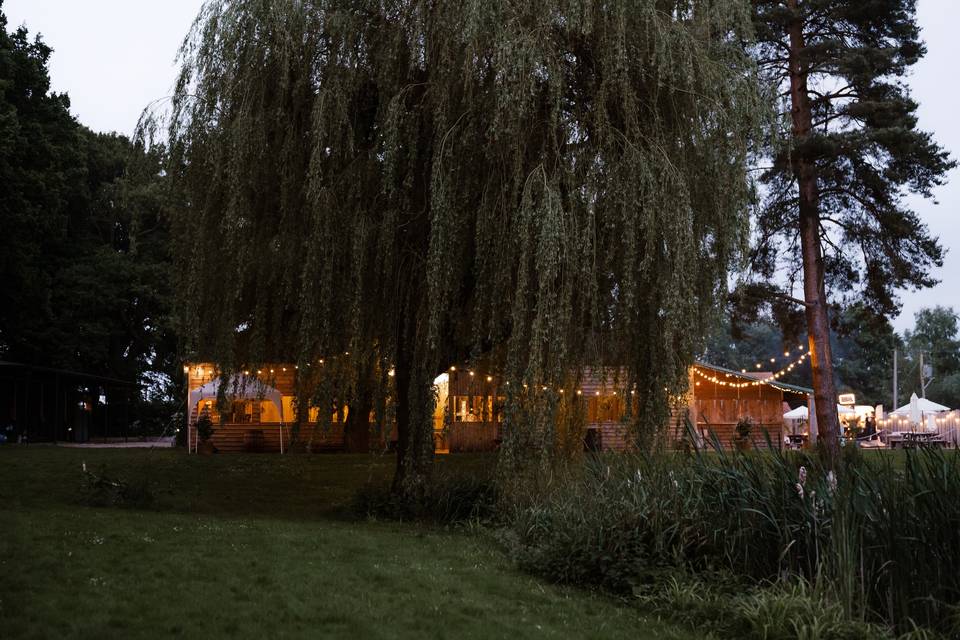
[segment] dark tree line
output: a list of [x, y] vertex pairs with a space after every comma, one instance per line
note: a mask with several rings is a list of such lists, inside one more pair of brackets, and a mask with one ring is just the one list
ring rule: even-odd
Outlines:
[[53, 50], [39, 37], [31, 38], [24, 26], [8, 32], [6, 17], [0, 10], [0, 284], [0, 359], [60, 368], [130, 380], [150, 381], [154, 394], [169, 395], [168, 386], [177, 368], [175, 335], [171, 327], [169, 231], [161, 215], [161, 148], [146, 152], [122, 135], [93, 133], [71, 115], [69, 96], [51, 91], [48, 65]]

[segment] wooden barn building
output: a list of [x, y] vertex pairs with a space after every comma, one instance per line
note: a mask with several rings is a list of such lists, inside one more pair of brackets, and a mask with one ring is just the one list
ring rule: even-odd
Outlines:
[[[233, 377], [224, 393], [230, 400], [228, 410], [218, 411], [217, 402], [221, 380], [211, 364], [192, 364], [188, 366], [188, 441], [193, 450], [199, 440], [194, 426], [198, 416], [207, 415], [214, 424], [213, 445], [218, 451], [283, 451], [290, 446], [295, 423], [299, 434], [298, 441], [312, 451], [344, 449], [344, 426], [349, 406], [331, 414], [311, 407], [301, 417], [295, 402], [296, 370], [292, 365], [273, 365]], [[768, 373], [742, 373], [700, 362], [691, 368], [688, 396], [677, 399], [666, 436], [672, 444], [688, 435], [688, 419], [700, 443], [716, 440], [724, 447], [733, 447], [738, 439], [737, 424], [747, 418], [752, 426], [748, 437], [754, 447], [783, 446], [785, 406], [806, 404], [811, 390], [781, 383]], [[437, 453], [491, 451], [497, 448], [502, 440], [504, 385], [509, 384], [495, 374], [454, 367], [437, 378], [438, 403], [433, 417]], [[579, 388], [562, 390], [582, 402], [586, 423], [584, 447], [591, 450], [620, 451], [631, 448], [626, 410], [627, 389], [619, 389], [609, 376], [585, 372]], [[388, 446], [396, 432], [377, 434], [370, 440], [376, 446]]]

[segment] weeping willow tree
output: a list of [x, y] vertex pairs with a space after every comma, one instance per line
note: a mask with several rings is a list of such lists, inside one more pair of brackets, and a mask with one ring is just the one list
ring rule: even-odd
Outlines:
[[662, 424], [670, 395], [684, 392], [687, 368], [723, 293], [728, 269], [743, 247], [750, 190], [746, 167], [762, 102], [753, 68], [742, 46], [751, 19], [744, 0], [533, 1], [339, 0], [223, 0], [207, 2], [185, 41], [168, 130], [181, 277], [180, 296], [189, 350], [217, 360], [226, 372], [256, 362], [290, 359], [303, 368], [337, 357], [340, 386], [355, 387], [370, 376], [389, 383], [399, 439], [395, 487], [414, 487], [425, 478], [432, 458], [433, 379], [452, 363], [486, 357], [517, 383], [507, 401], [509, 442], [550, 455], [551, 418], [558, 410], [558, 390], [586, 366], [616, 366], [637, 396], [635, 425]]

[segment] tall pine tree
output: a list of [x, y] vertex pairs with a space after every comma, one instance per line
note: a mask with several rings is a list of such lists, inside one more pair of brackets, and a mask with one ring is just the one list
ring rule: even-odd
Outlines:
[[829, 458], [835, 457], [838, 449], [838, 422], [829, 335], [828, 292], [850, 299], [859, 297], [879, 313], [892, 314], [897, 310], [896, 288], [931, 286], [930, 268], [942, 264], [942, 249], [916, 214], [907, 207], [902, 197], [907, 190], [927, 196], [954, 164], [928, 134], [917, 128], [916, 107], [902, 78], [924, 53], [912, 0], [753, 0], [757, 57], [764, 72], [782, 98], [784, 132], [772, 148], [772, 165], [763, 176], [767, 195], [757, 218], [753, 276], [773, 283], [785, 268], [792, 280], [802, 274], [803, 304], [811, 356], [818, 423]]

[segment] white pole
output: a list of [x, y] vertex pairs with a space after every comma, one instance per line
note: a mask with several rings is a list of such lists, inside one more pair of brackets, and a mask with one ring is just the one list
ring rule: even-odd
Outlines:
[[898, 349], [894, 347], [893, 358], [893, 406], [892, 410], [896, 410], [898, 407]]
[[921, 349], [920, 354], [920, 379], [921, 393], [921, 397], [925, 399], [925, 389], [926, 387], [924, 379], [924, 365], [923, 352]]

